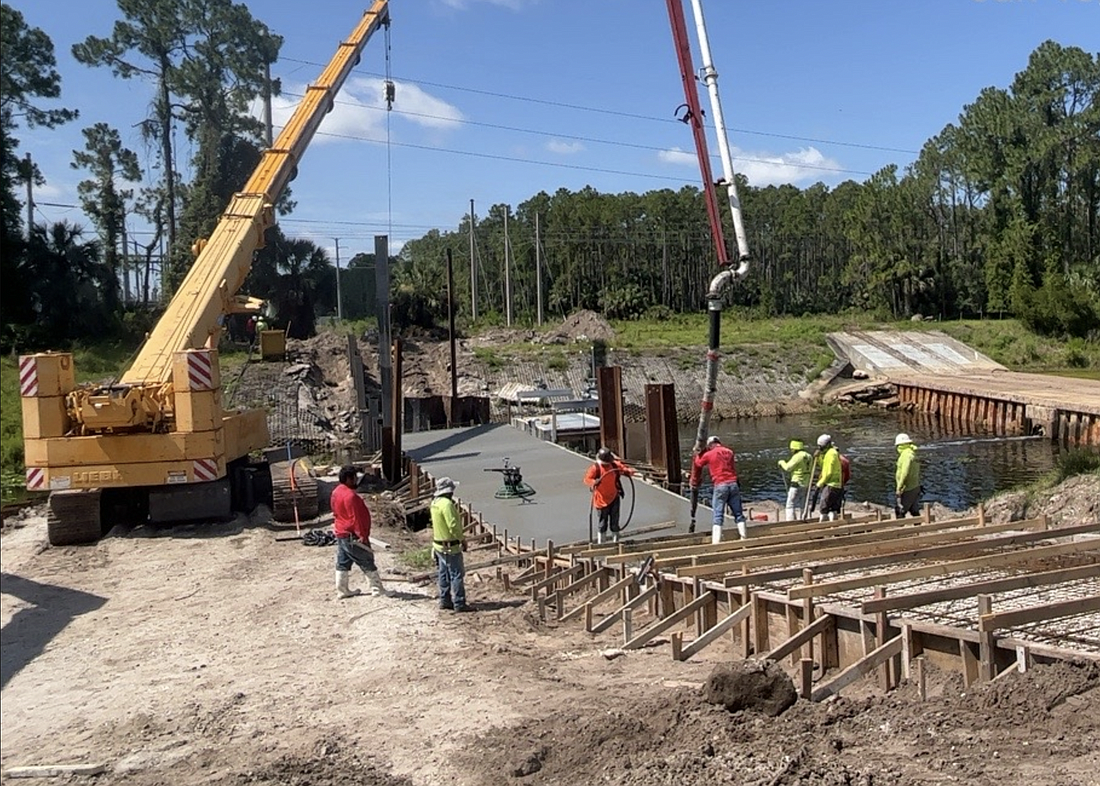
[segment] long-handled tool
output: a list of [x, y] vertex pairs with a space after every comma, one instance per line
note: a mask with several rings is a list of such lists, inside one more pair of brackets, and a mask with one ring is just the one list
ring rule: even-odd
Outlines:
[[818, 456], [815, 452], [813, 459], [809, 476], [809, 484], [805, 501], [803, 506], [802, 517], [803, 520], [808, 519], [810, 510], [816, 503], [816, 499], [814, 499], [814, 477], [818, 462]]

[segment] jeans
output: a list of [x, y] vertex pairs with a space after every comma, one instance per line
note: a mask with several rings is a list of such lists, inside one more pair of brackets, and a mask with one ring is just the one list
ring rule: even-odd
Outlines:
[[609, 528], [611, 532], [616, 533], [620, 530], [620, 521], [621, 499], [617, 496], [607, 507], [597, 509], [598, 515], [598, 528], [600, 533], [605, 533]]
[[358, 565], [364, 573], [376, 571], [377, 569], [373, 553], [366, 545], [362, 544], [350, 537], [338, 537], [336, 541], [336, 571], [350, 571], [353, 564]]
[[441, 606], [461, 608], [466, 605], [465, 578], [464, 558], [462, 553], [446, 554], [435, 550], [434, 554], [437, 563], [438, 577], [439, 601]]
[[741, 496], [738, 483], [735, 481], [714, 486], [712, 499], [713, 517], [713, 525], [722, 526], [724, 522], [724, 515], [727, 504], [728, 505], [737, 523], [745, 523], [745, 518], [742, 507]]

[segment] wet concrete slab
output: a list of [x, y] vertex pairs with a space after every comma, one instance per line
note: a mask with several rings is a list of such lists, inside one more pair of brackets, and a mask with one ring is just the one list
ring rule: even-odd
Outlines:
[[[588, 540], [591, 493], [582, 480], [592, 460], [557, 445], [524, 433], [509, 425], [491, 424], [482, 426], [403, 434], [402, 439], [404, 452], [435, 479], [446, 476], [459, 482], [456, 499], [482, 513], [487, 522], [508, 530], [509, 537], [520, 536], [528, 543], [533, 537], [541, 548], [549, 538], [557, 544]], [[638, 535], [643, 538], [686, 532], [689, 521], [689, 503], [684, 497], [648, 483], [636, 476], [633, 485], [625, 481], [622, 518], [625, 522], [633, 501], [634, 511], [623, 537], [630, 537], [632, 531], [667, 522], [676, 522], [676, 528]], [[505, 458], [521, 471], [523, 481], [537, 491], [527, 502], [516, 499], [498, 499], [496, 494], [502, 485], [503, 473], [488, 470], [503, 468]], [[710, 509], [699, 508], [699, 522], [709, 527]]]

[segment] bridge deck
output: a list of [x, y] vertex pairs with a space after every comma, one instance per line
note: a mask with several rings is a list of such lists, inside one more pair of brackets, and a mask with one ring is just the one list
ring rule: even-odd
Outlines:
[[[543, 441], [507, 425], [491, 424], [481, 426], [404, 434], [403, 451], [433, 478], [448, 476], [460, 483], [455, 499], [473, 505], [487, 520], [509, 531], [509, 537], [520, 536], [544, 543], [547, 539], [560, 543], [587, 540], [591, 495], [582, 480], [591, 460], [554, 444]], [[636, 478], [633, 485], [634, 511], [625, 535], [633, 536], [632, 531], [667, 522], [676, 522], [679, 531], [685, 531], [689, 520], [688, 502], [684, 497]], [[517, 499], [498, 499], [494, 496], [502, 484], [503, 474], [485, 470], [502, 467], [505, 458], [521, 469], [523, 481], [536, 489], [536, 494], [527, 503]], [[631, 483], [625, 482], [622, 517], [625, 522], [632, 503]], [[706, 524], [711, 516], [710, 509], [700, 509], [698, 518]], [[670, 529], [647, 534], [654, 537], [676, 532]]]

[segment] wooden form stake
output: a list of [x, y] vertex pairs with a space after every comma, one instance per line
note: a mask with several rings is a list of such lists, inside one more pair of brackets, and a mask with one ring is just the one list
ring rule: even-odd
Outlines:
[[812, 694], [813, 684], [813, 669], [814, 663], [811, 658], [805, 658], [800, 660], [800, 696], [804, 699], [809, 700]]
[[[980, 680], [991, 681], [996, 674], [995, 663], [995, 645], [994, 634], [992, 630], [982, 631], [979, 647], [980, 664], [979, 671]], [[983, 594], [978, 596], [977, 600], [979, 617], [992, 614], [992, 596]]]

